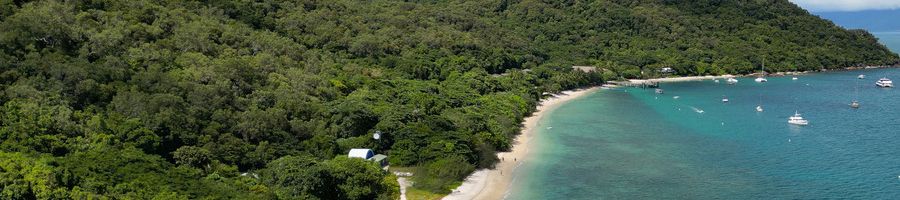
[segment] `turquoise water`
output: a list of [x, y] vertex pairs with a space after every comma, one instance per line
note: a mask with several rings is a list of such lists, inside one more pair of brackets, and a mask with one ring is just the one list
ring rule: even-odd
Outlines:
[[[900, 195], [900, 89], [883, 89], [874, 87], [874, 81], [883, 76], [900, 79], [900, 68], [809, 74], [792, 81], [789, 77], [770, 77], [768, 83], [756, 83], [745, 77], [736, 85], [717, 84], [711, 81], [664, 84], [665, 94], [657, 95], [652, 90], [630, 89], [603, 90], [564, 104], [540, 121], [532, 155], [518, 168], [508, 199], [806, 199], [840, 198], [861, 199], [897, 199]], [[809, 126], [799, 127], [786, 124], [787, 118], [797, 110], [811, 122]], [[861, 109], [853, 110], [847, 105], [856, 95], [861, 103]], [[765, 112], [757, 113], [753, 107], [761, 103]], [[867, 74], [869, 78], [862, 80], [855, 79], [859, 73]], [[725, 95], [732, 101], [724, 105], [720, 99]], [[694, 108], [706, 111], [700, 115]]]
[[880, 33], [873, 33], [878, 39], [879, 37], [879, 42], [880, 42], [896, 53], [900, 52], [900, 32], [882, 32]]

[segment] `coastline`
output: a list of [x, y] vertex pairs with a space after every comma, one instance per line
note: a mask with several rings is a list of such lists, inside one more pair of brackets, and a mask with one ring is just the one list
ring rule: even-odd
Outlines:
[[485, 169], [477, 170], [465, 179], [463, 183], [450, 194], [444, 197], [444, 200], [494, 199], [504, 199], [513, 180], [513, 171], [527, 158], [528, 152], [531, 146], [531, 142], [535, 135], [538, 122], [548, 113], [564, 103], [592, 93], [600, 89], [600, 85], [589, 88], [565, 91], [560, 94], [541, 100], [535, 112], [530, 116], [524, 119], [522, 132], [515, 138], [511, 152], [501, 152], [496, 155], [502, 160], [496, 164], [495, 169]]

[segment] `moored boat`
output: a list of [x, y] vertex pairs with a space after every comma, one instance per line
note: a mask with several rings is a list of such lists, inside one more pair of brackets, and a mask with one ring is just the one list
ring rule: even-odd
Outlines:
[[790, 124], [799, 125], [801, 126], [808, 125], [808, 121], [802, 117], [799, 113], [800, 112], [795, 111], [795, 115], [789, 117], [788, 123]]
[[876, 81], [875, 85], [881, 87], [887, 88], [888, 87], [893, 87], [892, 81], [890, 79], [884, 78], [882, 78], [877, 81]]
[[731, 85], [738, 83], [738, 80], [730, 77], [731, 78], [729, 78], [725, 81], [729, 84], [733, 84]]

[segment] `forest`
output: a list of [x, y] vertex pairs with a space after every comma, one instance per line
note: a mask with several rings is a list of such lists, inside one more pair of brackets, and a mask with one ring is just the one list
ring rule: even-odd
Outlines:
[[[350, 148], [368, 148], [388, 156], [391, 167], [417, 167], [414, 188], [443, 194], [475, 169], [492, 167], [496, 160], [495, 152], [509, 150], [522, 122], [544, 95], [618, 79], [665, 76], [654, 72], [663, 67], [675, 68], [677, 76], [751, 73], [765, 63], [767, 71], [801, 71], [873, 65], [896, 65], [900, 59], [864, 30], [845, 30], [784, 0], [487, 0], [475, 1], [453, 0], [284, 0], [135, 0], [129, 1], [107, 0], [0, 0], [0, 199], [398, 199], [397, 178], [370, 161], [346, 158]], [[601, 69], [591, 73], [573, 70], [572, 65], [592, 65]], [[372, 139], [375, 132], [383, 133], [379, 140]]]

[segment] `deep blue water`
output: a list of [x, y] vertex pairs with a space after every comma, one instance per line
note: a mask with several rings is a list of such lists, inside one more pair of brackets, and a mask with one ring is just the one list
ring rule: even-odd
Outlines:
[[[604, 90], [564, 104], [541, 120], [534, 150], [517, 171], [509, 199], [819, 199], [838, 198], [861, 199], [900, 199], [900, 89], [883, 89], [874, 87], [874, 81], [882, 76], [900, 80], [900, 68], [820, 73], [799, 76], [799, 81], [786, 77], [770, 77], [768, 83], [756, 83], [745, 77], [736, 85], [717, 84], [711, 81], [676, 83], [663, 85], [666, 93], [659, 96], [652, 91], [633, 88]], [[787, 120], [797, 110], [811, 122], [809, 126], [800, 127], [787, 124]], [[858, 99], [862, 106], [857, 111], [847, 106], [852, 99]], [[756, 113], [754, 107], [761, 104], [766, 111]], [[726, 104], [720, 101], [724, 94], [732, 101]], [[869, 78], [861, 80], [856, 79], [857, 74], [866, 74]], [[695, 108], [705, 112], [695, 113]]]

